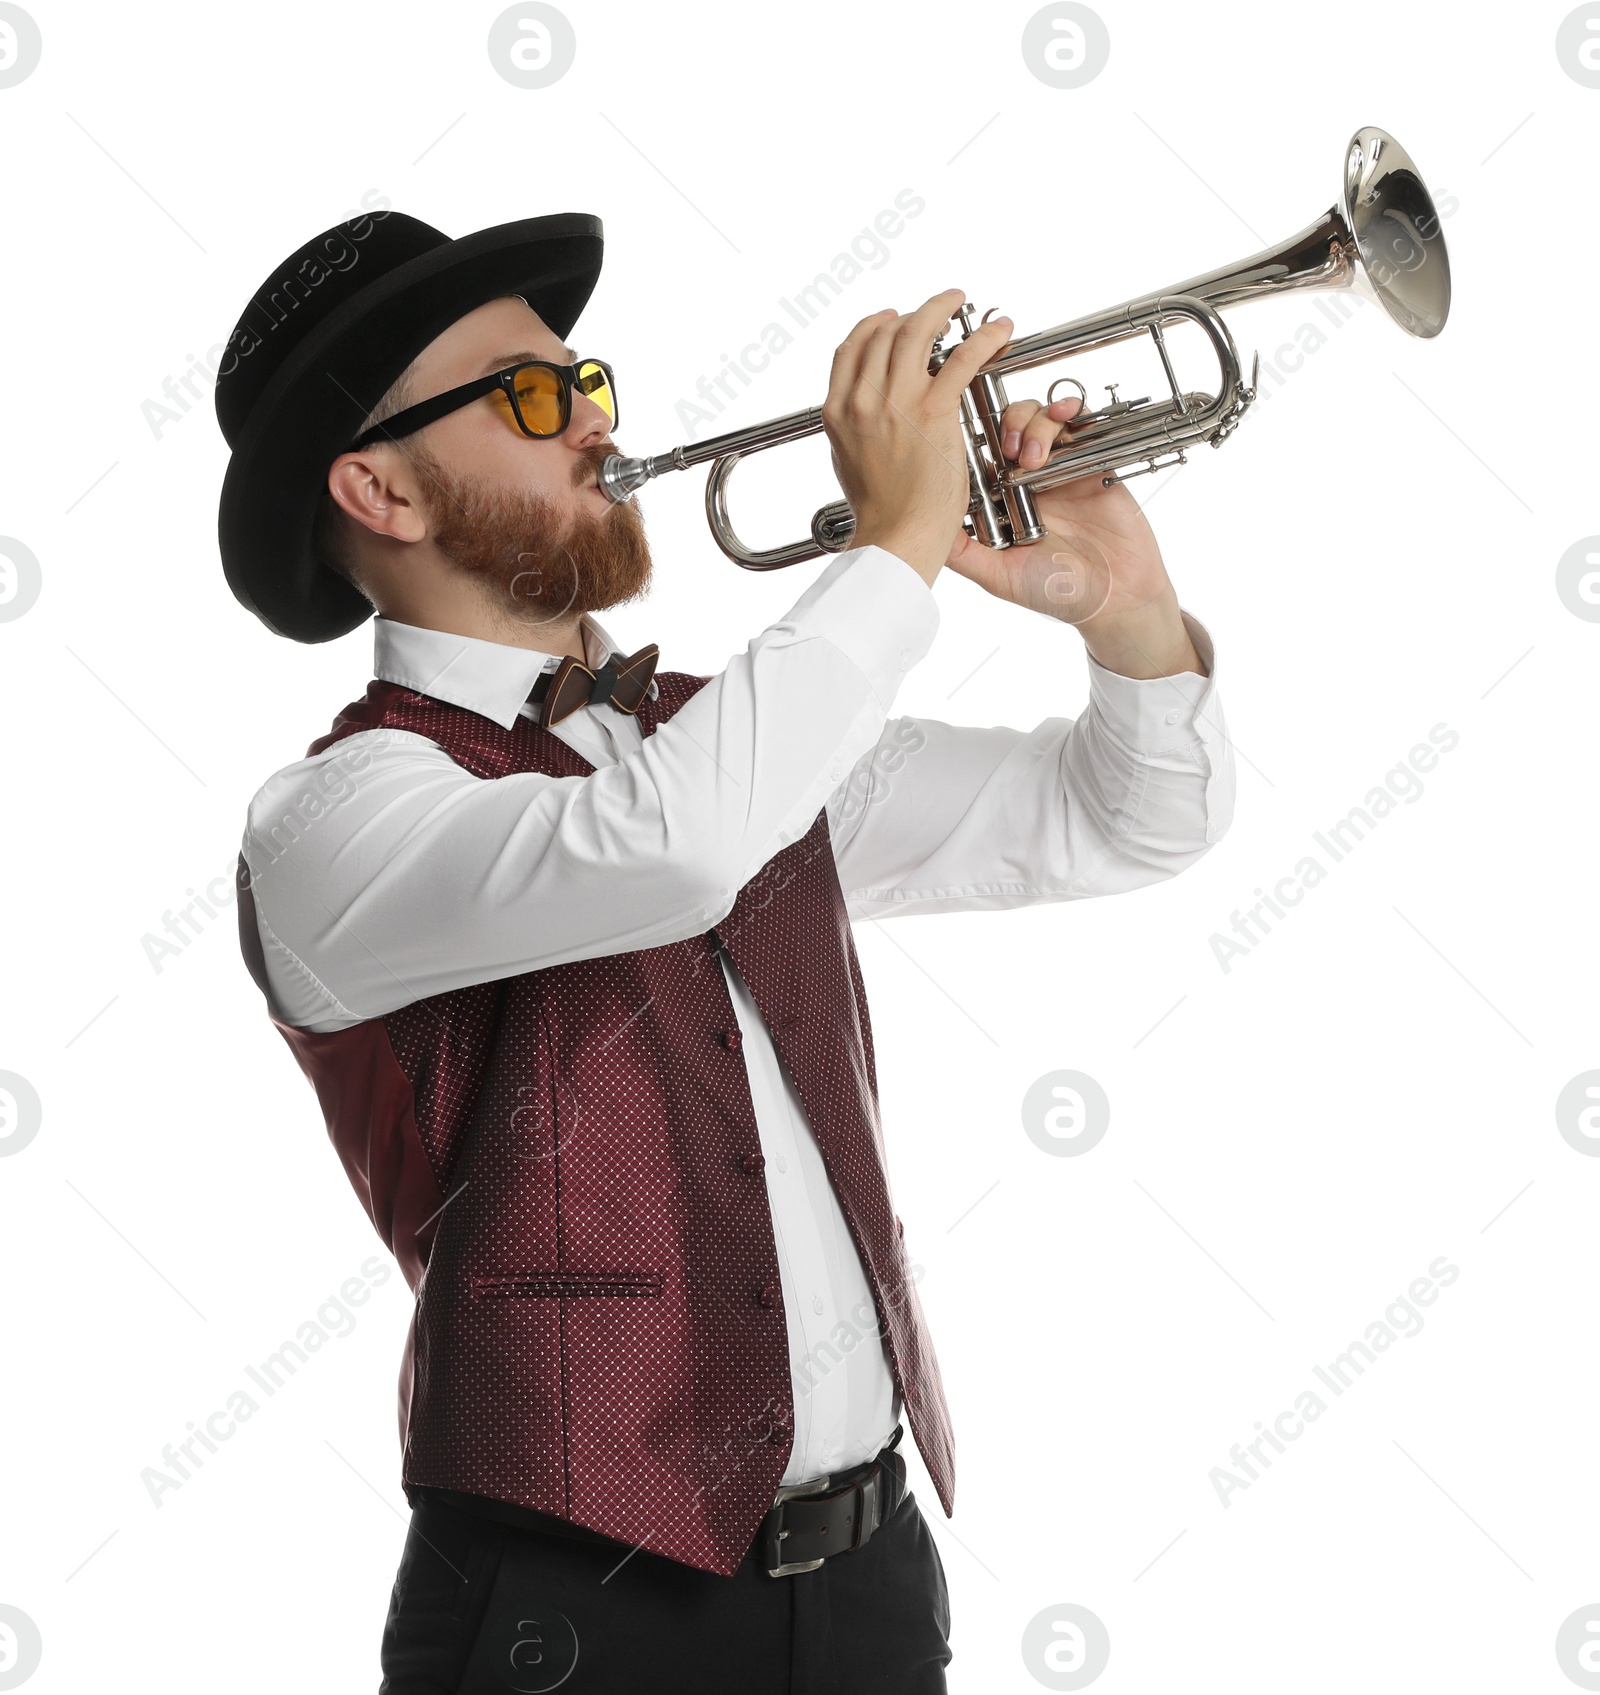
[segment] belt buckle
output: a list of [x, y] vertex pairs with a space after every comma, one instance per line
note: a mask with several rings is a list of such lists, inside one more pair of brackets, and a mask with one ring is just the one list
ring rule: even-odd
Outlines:
[[[826, 1474], [817, 1480], [780, 1487], [775, 1494], [773, 1505], [763, 1519], [762, 1535], [768, 1557], [778, 1551], [778, 1545], [790, 1532], [775, 1528], [769, 1533], [766, 1527], [776, 1514], [781, 1519], [783, 1503], [792, 1498], [826, 1493], [830, 1486], [831, 1474]], [[818, 1558], [813, 1560], [766, 1565], [767, 1575], [773, 1577], [815, 1570], [823, 1565], [824, 1559]]]
[[881, 1467], [875, 1466], [857, 1485], [858, 1503], [854, 1538], [849, 1551], [854, 1551], [881, 1526], [883, 1500]]

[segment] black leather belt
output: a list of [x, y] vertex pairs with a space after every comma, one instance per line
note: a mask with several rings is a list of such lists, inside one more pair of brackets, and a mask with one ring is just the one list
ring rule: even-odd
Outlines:
[[898, 1425], [888, 1444], [873, 1460], [847, 1471], [780, 1488], [756, 1538], [756, 1553], [770, 1577], [816, 1570], [828, 1557], [856, 1550], [895, 1513], [907, 1493], [905, 1460], [895, 1449], [903, 1432]]

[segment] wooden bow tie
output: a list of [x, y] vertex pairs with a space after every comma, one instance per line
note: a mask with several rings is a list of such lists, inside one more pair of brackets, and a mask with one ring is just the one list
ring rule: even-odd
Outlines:
[[644, 699], [656, 668], [659, 652], [658, 644], [650, 643], [630, 656], [612, 655], [597, 673], [572, 656], [564, 656], [555, 670], [541, 675], [529, 695], [529, 703], [539, 706], [538, 723], [547, 729], [586, 705], [606, 701], [615, 709], [632, 715], [637, 712]]

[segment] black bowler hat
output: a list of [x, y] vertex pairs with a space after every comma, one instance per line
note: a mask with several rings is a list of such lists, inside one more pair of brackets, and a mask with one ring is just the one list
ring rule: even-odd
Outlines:
[[218, 421], [232, 452], [219, 503], [219, 543], [226, 577], [235, 596], [275, 632], [306, 642], [328, 641], [357, 627], [372, 611], [365, 597], [312, 553], [311, 530], [329, 466], [354, 438], [362, 421], [415, 356], [451, 323], [494, 298], [520, 295], [556, 334], [566, 338], [597, 282], [604, 248], [601, 219], [585, 213], [554, 214], [495, 226], [456, 240], [406, 214], [383, 210], [339, 224], [315, 238], [275, 268], [257, 290], [225, 347], [214, 392]]

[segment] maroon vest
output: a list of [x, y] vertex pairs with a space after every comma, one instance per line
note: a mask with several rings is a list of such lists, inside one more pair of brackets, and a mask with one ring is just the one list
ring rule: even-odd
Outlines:
[[[404, 1480], [519, 1503], [704, 1570], [732, 1575], [747, 1551], [788, 1463], [795, 1421], [779, 1266], [737, 1020], [714, 949], [720, 940], [750, 990], [803, 1104], [870, 1283], [895, 1382], [946, 1514], [953, 1502], [953, 1441], [943, 1389], [887, 1184], [867, 1002], [823, 811], [808, 832], [764, 864], [714, 930], [680, 943], [570, 962], [435, 995], [339, 1032], [317, 1034], [273, 1020], [318, 1093], [331, 1138], [368, 1213], [418, 1297], [399, 1392]], [[357, 731], [386, 726], [421, 733], [483, 780], [528, 771], [579, 777], [595, 769], [555, 735], [522, 717], [508, 731], [480, 714], [377, 680], [307, 755]], [[665, 672], [637, 716], [647, 736], [707, 679]], [[240, 938], [259, 985], [266, 980], [247, 875], [240, 860]]]

